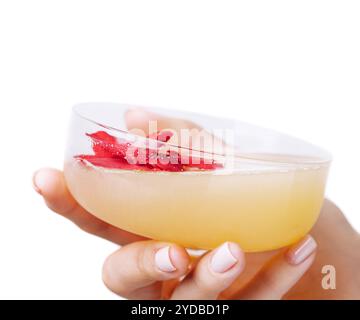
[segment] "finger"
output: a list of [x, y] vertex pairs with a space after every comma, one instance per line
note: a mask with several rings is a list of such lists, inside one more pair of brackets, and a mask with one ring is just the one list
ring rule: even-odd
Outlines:
[[201, 258], [191, 274], [189, 274], [173, 292], [172, 299], [216, 299], [222, 291], [232, 284], [235, 279], [240, 275], [244, 268], [245, 264], [245, 259], [244, 254], [238, 245], [234, 243], [227, 242], [222, 245], [213, 251], [208, 253]]
[[159, 114], [148, 111], [140, 108], [130, 109], [126, 112], [125, 117], [125, 121], [129, 130], [135, 129], [139, 129], [143, 131], [147, 134], [149, 133], [149, 122], [156, 121], [158, 131], [166, 129], [171, 129], [177, 131], [184, 129], [201, 129], [201, 127], [194, 123], [190, 121], [178, 118], [172, 118], [163, 116]]
[[182, 276], [187, 272], [190, 260], [188, 255], [185, 249], [174, 244], [159, 242], [149, 240], [137, 242], [124, 246], [108, 257], [104, 264], [103, 271], [103, 280], [106, 286], [112, 291], [126, 298], [147, 299], [157, 299], [161, 297], [161, 281], [165, 281], [178, 278]]
[[269, 261], [258, 273], [255, 277], [242, 291], [237, 297], [240, 299], [254, 299], [259, 300], [263, 299], [270, 300], [277, 300], [282, 298], [301, 278], [310, 267], [314, 261], [316, 248], [317, 246], [315, 240], [310, 236], [306, 236], [305, 238], [285, 252], [282, 252]]
[[65, 217], [73, 222], [83, 230], [111, 241], [120, 244], [124, 244], [139, 240], [144, 240], [144, 238], [115, 227], [95, 217], [79, 205], [69, 192], [64, 179], [63, 173], [59, 170], [48, 168], [38, 170], [34, 175], [33, 180], [34, 187], [37, 192], [42, 195], [48, 207], [53, 211]]

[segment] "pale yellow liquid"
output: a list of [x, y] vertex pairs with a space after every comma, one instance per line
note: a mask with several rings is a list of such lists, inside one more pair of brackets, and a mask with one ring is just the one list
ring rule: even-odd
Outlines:
[[290, 168], [270, 171], [221, 173], [221, 171], [201, 172], [146, 172], [102, 169], [78, 163], [75, 159], [65, 163], [65, 176], [70, 191], [80, 204], [95, 216], [122, 229], [158, 240], [174, 242], [189, 248], [210, 249], [226, 241], [236, 241], [246, 252], [264, 251], [282, 247], [297, 241], [309, 231], [317, 219], [322, 204], [328, 165]]

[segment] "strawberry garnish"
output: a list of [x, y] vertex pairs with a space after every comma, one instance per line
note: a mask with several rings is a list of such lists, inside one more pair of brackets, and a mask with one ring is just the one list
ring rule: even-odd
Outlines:
[[202, 157], [190, 157], [186, 163], [182, 163], [181, 155], [176, 151], [166, 147], [166, 143], [172, 138], [173, 132], [169, 130], [164, 130], [147, 136], [148, 139], [158, 140], [156, 144], [148, 143], [139, 146], [124, 139], [120, 139], [113, 136], [104, 131], [99, 131], [86, 135], [90, 138], [92, 143], [93, 155], [78, 155], [74, 157], [83, 163], [88, 162], [95, 166], [112, 169], [136, 170], [151, 171], [165, 171], [178, 172], [192, 170], [212, 170], [223, 167], [222, 165], [213, 161], [206, 160]]
[[85, 134], [92, 139], [92, 147], [95, 155], [100, 156], [108, 156], [121, 158], [125, 158], [127, 150], [130, 145], [131, 144], [123, 139], [118, 139], [110, 135], [104, 131], [99, 131], [92, 134]]

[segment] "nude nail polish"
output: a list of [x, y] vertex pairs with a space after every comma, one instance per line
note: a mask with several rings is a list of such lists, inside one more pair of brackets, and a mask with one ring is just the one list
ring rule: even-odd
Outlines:
[[288, 250], [285, 255], [287, 260], [290, 264], [297, 265], [303, 262], [304, 261], [316, 250], [317, 246], [316, 241], [309, 235], [305, 237], [305, 238], [295, 245]]
[[229, 244], [230, 243], [226, 242], [217, 249], [211, 259], [211, 269], [215, 272], [219, 273], [223, 273], [227, 271], [233, 267], [237, 262], [238, 261], [231, 252], [230, 249]]
[[155, 255], [155, 263], [158, 269], [159, 269], [164, 272], [172, 272], [176, 270], [176, 268], [173, 264], [170, 257], [170, 249], [169, 245], [158, 250]]
[[35, 191], [41, 195], [41, 190], [38, 185], [37, 179], [38, 171], [34, 173], [32, 179], [33, 187]]

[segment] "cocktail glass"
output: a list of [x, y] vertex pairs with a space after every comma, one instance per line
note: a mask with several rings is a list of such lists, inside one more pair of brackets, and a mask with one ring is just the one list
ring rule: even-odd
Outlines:
[[64, 167], [65, 178], [70, 191], [79, 204], [95, 216], [124, 230], [157, 240], [174, 242], [192, 249], [211, 249], [226, 241], [236, 242], [247, 252], [256, 252], [276, 249], [292, 244], [308, 233], [316, 221], [322, 205], [326, 181], [331, 158], [328, 152], [301, 140], [270, 130], [231, 119], [225, 119], [184, 112], [154, 108], [140, 108], [135, 106], [106, 103], [86, 103], [77, 105], [73, 109]]

